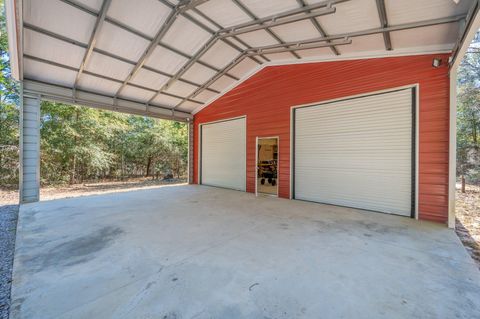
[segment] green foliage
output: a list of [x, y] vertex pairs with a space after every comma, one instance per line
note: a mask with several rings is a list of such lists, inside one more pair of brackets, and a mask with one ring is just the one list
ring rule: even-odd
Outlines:
[[[187, 128], [185, 124], [82, 107], [43, 101], [41, 107], [41, 184], [75, 183], [87, 180], [119, 178], [138, 176], [152, 176], [159, 177], [172, 174], [176, 177], [185, 176], [187, 164]], [[0, 72], [0, 186], [18, 185], [19, 152], [18, 148], [19, 134], [19, 104], [17, 84], [11, 78], [8, 54], [8, 42], [6, 30], [3, 1], [0, 0]]]
[[458, 73], [458, 95], [457, 128], [457, 174], [464, 176], [471, 182], [476, 183], [480, 183], [480, 84], [480, 55], [476, 47], [479, 41], [474, 41], [471, 48], [462, 61]]

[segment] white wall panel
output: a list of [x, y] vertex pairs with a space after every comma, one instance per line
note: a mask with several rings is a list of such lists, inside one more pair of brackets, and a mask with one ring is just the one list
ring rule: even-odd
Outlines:
[[[318, 48], [316, 49], [312, 49], [297, 51], [297, 55], [298, 54], [303, 58], [318, 58], [320, 59], [322, 57], [332, 56], [333, 54], [333, 52], [328, 48]], [[336, 47], [339, 48], [340, 46]]]
[[171, 11], [172, 10], [157, 0], [137, 0], [133, 1], [129, 0], [116, 0], [111, 3], [108, 12], [108, 16], [120, 21], [136, 30], [138, 30], [152, 37], [154, 37], [165, 21]]
[[246, 187], [246, 120], [243, 118], [230, 121], [201, 125], [201, 183], [207, 185], [230, 188], [245, 191]]
[[398, 91], [299, 108], [295, 110], [294, 181], [294, 190], [295, 198], [300, 199], [359, 208], [401, 215], [410, 216], [412, 207], [412, 97], [411, 88]]
[[[213, 92], [206, 90], [205, 90], [201, 92], [201, 93], [196, 96], [195, 95], [195, 99], [203, 102], [206, 102], [215, 97], [217, 94]], [[199, 106], [197, 103], [197, 107]]]

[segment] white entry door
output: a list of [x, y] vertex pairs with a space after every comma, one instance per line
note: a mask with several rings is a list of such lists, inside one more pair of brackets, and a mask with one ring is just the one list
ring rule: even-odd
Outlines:
[[201, 184], [228, 188], [245, 191], [246, 189], [246, 122], [245, 118], [240, 118], [214, 123], [201, 125], [201, 165], [200, 178]]
[[305, 200], [364, 209], [407, 216], [411, 216], [414, 210], [415, 170], [415, 90], [411, 88], [297, 108], [293, 111], [294, 135], [293, 192], [294, 198]]

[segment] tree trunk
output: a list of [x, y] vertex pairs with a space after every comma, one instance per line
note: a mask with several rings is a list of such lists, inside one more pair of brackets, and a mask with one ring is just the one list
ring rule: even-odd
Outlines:
[[152, 159], [152, 157], [148, 157], [147, 165], [146, 168], [146, 172], [145, 177], [149, 177], [150, 170]]
[[466, 192], [466, 182], [465, 177], [463, 174], [461, 177], [461, 192], [464, 193]]

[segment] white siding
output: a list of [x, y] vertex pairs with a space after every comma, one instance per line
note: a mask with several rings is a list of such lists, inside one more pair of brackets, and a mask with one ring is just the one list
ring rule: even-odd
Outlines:
[[397, 91], [295, 109], [295, 121], [294, 190], [295, 198], [300, 199], [365, 209], [401, 215], [410, 216], [412, 199], [412, 89]]
[[246, 187], [246, 121], [244, 118], [216, 123], [201, 125], [201, 183], [207, 185], [222, 187], [245, 191]]

